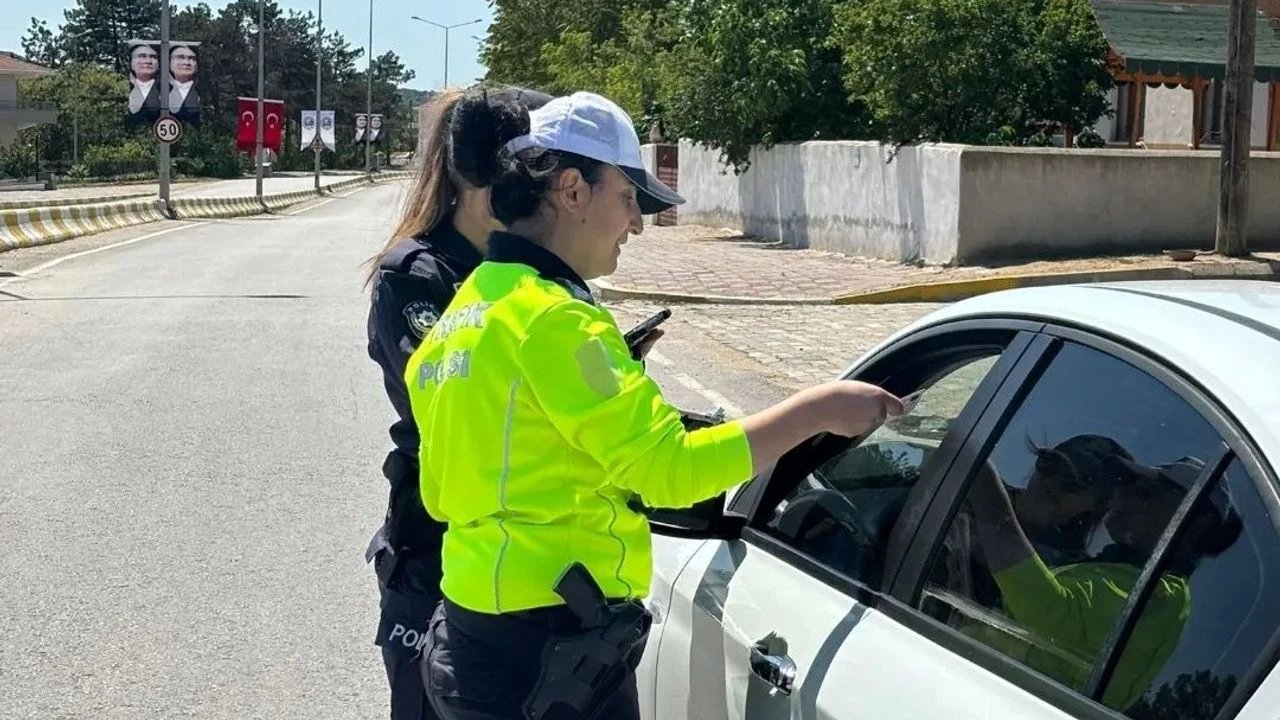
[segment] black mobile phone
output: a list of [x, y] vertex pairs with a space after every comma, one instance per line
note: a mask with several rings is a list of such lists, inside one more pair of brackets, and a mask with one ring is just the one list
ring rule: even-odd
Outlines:
[[633, 327], [625, 333], [624, 338], [629, 348], [633, 349], [658, 327], [661, 323], [668, 319], [671, 315], [671, 309], [664, 308], [648, 318]]

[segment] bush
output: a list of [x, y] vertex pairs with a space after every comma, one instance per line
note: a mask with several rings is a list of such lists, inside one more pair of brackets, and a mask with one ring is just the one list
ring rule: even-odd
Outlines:
[[97, 145], [88, 147], [83, 154], [82, 163], [87, 167], [89, 176], [98, 178], [111, 177], [127, 174], [154, 172], [156, 168], [156, 160], [154, 151], [138, 140], [131, 139], [115, 145]]
[[0, 148], [0, 176], [18, 179], [34, 176], [38, 170], [38, 164], [34, 152], [24, 143], [16, 142], [6, 148]]

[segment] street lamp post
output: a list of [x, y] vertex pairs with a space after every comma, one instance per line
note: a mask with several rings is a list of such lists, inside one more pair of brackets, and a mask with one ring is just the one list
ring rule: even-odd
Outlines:
[[410, 18], [440, 28], [445, 31], [444, 55], [444, 87], [448, 87], [449, 83], [448, 74], [449, 50], [449, 31], [456, 28], [472, 25], [482, 22], [482, 19], [477, 19], [470, 21], [450, 25], [446, 25], [422, 18], [415, 15]]

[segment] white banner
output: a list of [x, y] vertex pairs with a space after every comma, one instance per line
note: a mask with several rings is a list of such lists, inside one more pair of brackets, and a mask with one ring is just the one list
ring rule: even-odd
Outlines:
[[358, 142], [362, 141], [364, 136], [365, 130], [367, 123], [367, 116], [363, 113], [359, 113], [355, 115], [355, 123], [356, 131], [355, 140]]
[[378, 141], [382, 126], [382, 114], [372, 114], [369, 124], [371, 133], [371, 137], [370, 141], [375, 143]]
[[315, 141], [317, 130], [316, 111], [311, 111], [303, 110], [301, 114], [300, 148], [303, 150], [309, 149]]
[[330, 150], [335, 150], [336, 146], [335, 135], [335, 112], [331, 110], [327, 111], [321, 111], [320, 118], [320, 136], [325, 146]]

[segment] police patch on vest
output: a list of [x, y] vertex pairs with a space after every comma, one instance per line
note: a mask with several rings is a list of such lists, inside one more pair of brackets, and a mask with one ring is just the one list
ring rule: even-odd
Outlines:
[[423, 339], [435, 324], [439, 317], [428, 301], [416, 301], [406, 306], [403, 311], [410, 329], [419, 339]]
[[613, 397], [621, 391], [621, 384], [618, 373], [607, 350], [599, 338], [592, 337], [577, 349], [575, 355], [583, 380], [590, 389], [603, 397]]

